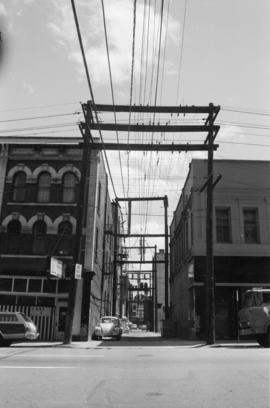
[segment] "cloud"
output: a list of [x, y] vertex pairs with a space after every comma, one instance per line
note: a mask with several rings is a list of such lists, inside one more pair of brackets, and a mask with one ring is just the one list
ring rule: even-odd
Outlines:
[[[133, 19], [133, 2], [130, 0], [105, 1], [105, 7], [106, 23], [113, 80], [117, 85], [130, 80], [132, 49]], [[86, 57], [90, 73], [95, 83], [102, 84], [107, 83], [109, 78], [102, 11], [100, 0], [77, 0], [76, 7]], [[73, 14], [70, 4], [63, 0], [59, 0], [51, 3], [53, 7], [52, 20], [46, 25], [57, 40], [58, 44], [65, 48], [68, 54], [69, 59], [73, 61], [80, 75], [84, 75], [84, 70], [82, 64], [82, 59]], [[142, 40], [143, 24], [143, 3], [137, 3], [136, 24], [137, 29], [136, 34], [135, 70], [138, 75], [141, 65], [141, 57], [140, 52]], [[179, 25], [174, 19], [170, 18], [168, 41], [175, 41], [177, 29]], [[149, 44], [153, 43], [153, 35], [157, 39], [159, 17], [156, 12], [156, 28], [155, 33], [150, 31]], [[147, 58], [150, 66], [153, 57], [150, 52]], [[146, 64], [146, 53], [143, 58], [143, 64]], [[152, 8], [152, 19], [154, 14]]]

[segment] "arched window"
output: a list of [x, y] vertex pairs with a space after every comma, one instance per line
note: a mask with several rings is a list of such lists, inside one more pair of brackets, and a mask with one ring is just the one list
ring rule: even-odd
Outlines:
[[26, 193], [26, 176], [25, 172], [21, 171], [19, 171], [14, 175], [13, 184], [13, 201], [20, 202], [21, 202], [25, 201]]
[[37, 201], [40, 202], [49, 202], [50, 198], [50, 192], [51, 180], [51, 176], [48, 172], [44, 172], [40, 174], [38, 181], [38, 186]]
[[58, 231], [58, 240], [57, 251], [59, 255], [71, 255], [72, 249], [72, 224], [68, 221], [63, 221], [63, 222], [59, 224]]
[[21, 234], [20, 236], [21, 230], [21, 223], [17, 220], [13, 220], [11, 221], [10, 221], [7, 227], [7, 232], [8, 236], [7, 245], [8, 253], [16, 254], [20, 253], [21, 245]]
[[36, 254], [44, 254], [47, 252], [46, 243], [46, 237], [47, 227], [45, 222], [40, 220], [36, 222], [35, 223], [33, 227], [33, 253]]
[[71, 203], [75, 201], [76, 189], [76, 178], [75, 174], [71, 172], [68, 172], [64, 174], [63, 179], [63, 192], [62, 201], [65, 203]]

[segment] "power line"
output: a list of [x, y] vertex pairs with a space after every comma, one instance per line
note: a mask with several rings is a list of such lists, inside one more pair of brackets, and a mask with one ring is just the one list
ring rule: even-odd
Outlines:
[[[130, 96], [129, 103], [130, 107], [129, 112], [129, 124], [130, 126], [131, 118], [131, 108], [133, 95], [133, 91], [134, 71], [134, 63], [135, 57], [134, 59], [135, 51], [136, 30], [136, 12], [137, 0], [134, 0], [133, 5], [133, 26], [132, 47], [132, 54], [131, 69], [130, 90]], [[128, 151], [127, 160], [128, 181], [127, 192], [127, 197], [129, 194], [129, 180], [130, 174], [129, 157], [129, 153]], [[129, 145], [130, 132], [129, 128], [128, 131], [127, 142]]]
[[251, 123], [232, 122], [229, 121], [217, 121], [216, 124], [219, 125], [223, 124], [226, 125], [245, 127], [249, 128], [264, 129], [270, 129], [270, 126], [264, 125], [259, 125]]
[[72, 105], [78, 104], [81, 102], [77, 101], [75, 102], [70, 102], [58, 104], [41, 105], [31, 106], [29, 107], [13, 108], [8, 109], [0, 110], [0, 112], [4, 112], [19, 111], [27, 110], [40, 109], [44, 109], [46, 108], [59, 106]]
[[[81, 34], [78, 20], [76, 11], [75, 2], [74, 0], [71, 0], [72, 7], [73, 13], [74, 18], [77, 31], [78, 39], [79, 39], [80, 47], [84, 65], [86, 75], [89, 89], [93, 105], [95, 107], [95, 102], [92, 88], [90, 78], [89, 72], [86, 60]], [[107, 156], [106, 151], [104, 151], [104, 155], [108, 171], [115, 196], [117, 196], [114, 185], [108, 160]], [[94, 110], [96, 121], [99, 127], [99, 122], [97, 113], [95, 108], [94, 109]], [[103, 142], [102, 134], [100, 128], [100, 126], [99, 129], [99, 133], [102, 144]]]
[[270, 112], [256, 111], [249, 110], [244, 108], [236, 108], [232, 107], [222, 106], [221, 109], [223, 111], [227, 111], [240, 113], [253, 115], [270, 116]]
[[[45, 129], [66, 127], [75, 126], [76, 124], [76, 123], [64, 123], [62, 124], [56, 124], [39, 126], [23, 128], [9, 129], [0, 130], [0, 133], [21, 132], [22, 131], [34, 130]], [[78, 122], [77, 124], [78, 125]]]
[[0, 120], [0, 123], [14, 122], [21, 121], [34, 120], [39, 119], [43, 119], [59, 117], [66, 116], [78, 115], [82, 113], [77, 111], [76, 112], [70, 113], [60, 114], [50, 115], [38, 116], [22, 118], [18, 118], [5, 120]]
[[[107, 56], [109, 70], [110, 80], [111, 93], [112, 97], [113, 107], [115, 106], [115, 102], [113, 86], [112, 76], [110, 58], [109, 52], [108, 41], [106, 23], [105, 12], [104, 5], [104, 1], [102, 0], [102, 9], [104, 28], [105, 37]], [[122, 183], [122, 187], [124, 196], [125, 196], [125, 192], [123, 174], [121, 156], [121, 154], [119, 150], [118, 153], [119, 160], [121, 175]], [[114, 111], [114, 115], [115, 125], [117, 122], [115, 108]], [[116, 129], [116, 133], [117, 141], [119, 144], [119, 139], [118, 132]]]
[[187, 0], [185, 0], [184, 11], [184, 15], [182, 29], [181, 44], [180, 51], [179, 64], [179, 68], [177, 85], [177, 89], [176, 104], [178, 104], [179, 99], [180, 85], [182, 69], [183, 55], [184, 42], [185, 32], [186, 19], [187, 9]]
[[[159, 77], [161, 49], [161, 44], [162, 34], [163, 22], [164, 2], [164, 0], [161, 0], [160, 17], [159, 35], [158, 46], [157, 66], [156, 83], [154, 101], [154, 106], [158, 105], [157, 104], [157, 100], [159, 81]], [[148, 216], [149, 208], [149, 202], [146, 203], [145, 225], [145, 234], [146, 232], [146, 225]], [[151, 171], [153, 166], [151, 166], [152, 158], [152, 150], [150, 153], [149, 169], [148, 171], [151, 176]], [[151, 143], [153, 143], [154, 133], [155, 132], [152, 132], [151, 139]], [[155, 122], [155, 111], [153, 117], [153, 122]], [[150, 190], [150, 177], [149, 180], [149, 184], [148, 182], [149, 188], [149, 192]], [[154, 190], [153, 186], [152, 192]], [[154, 182], [153, 185], [154, 186]]]

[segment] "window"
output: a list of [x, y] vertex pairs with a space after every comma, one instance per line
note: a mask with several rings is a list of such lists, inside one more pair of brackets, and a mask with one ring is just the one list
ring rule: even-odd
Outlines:
[[[18, 304], [25, 306], [35, 306], [36, 302], [36, 297], [34, 296], [17, 296], [17, 300]], [[26, 316], [25, 320], [29, 319]], [[21, 315], [25, 316], [22, 312]]]
[[48, 280], [44, 280], [43, 292], [46, 293], [55, 293], [56, 291], [56, 281], [55, 279], [52, 279]]
[[13, 181], [13, 201], [20, 202], [21, 202], [25, 201], [26, 195], [26, 176], [25, 172], [20, 171], [15, 174]]
[[12, 279], [10, 278], [0, 278], [0, 291], [5, 291], [10, 292], [12, 289]]
[[70, 281], [68, 280], [59, 280], [58, 285], [58, 293], [68, 293], [70, 288]]
[[43, 221], [38, 221], [34, 224], [33, 229], [33, 253], [36, 254], [45, 254], [46, 252], [46, 235], [47, 227], [45, 222]]
[[15, 314], [11, 314], [7, 313], [8, 314], [1, 313], [0, 316], [0, 321], [1, 323], [8, 322], [17, 322], [18, 320], [17, 316]]
[[50, 174], [46, 172], [44, 172], [40, 174], [38, 181], [38, 186], [37, 201], [40, 202], [49, 202], [50, 198], [50, 194], [51, 178]]
[[39, 292], [37, 293], [41, 292], [41, 288], [42, 280], [40, 279], [31, 279], [29, 280], [29, 284], [28, 291], [31, 292]]
[[27, 280], [25, 279], [16, 278], [15, 280], [14, 278], [14, 286], [13, 291], [16, 292], [26, 292]]
[[63, 221], [63, 222], [59, 224], [58, 231], [58, 246], [57, 248], [58, 254], [62, 255], [66, 255], [71, 254], [72, 250], [72, 224], [68, 221]]
[[62, 201], [65, 203], [71, 203], [75, 202], [76, 194], [76, 177], [74, 173], [68, 172], [64, 174], [63, 179], [63, 190]]
[[37, 297], [37, 306], [46, 307], [51, 307], [55, 306], [55, 302], [54, 297]]
[[219, 243], [231, 243], [231, 225], [230, 208], [216, 208], [216, 241]]
[[245, 243], [259, 243], [259, 233], [258, 216], [258, 212], [257, 208], [244, 208], [243, 210], [244, 224], [244, 237]]
[[17, 220], [14, 220], [10, 221], [7, 227], [7, 235], [8, 233], [7, 241], [7, 245], [8, 253], [17, 254], [20, 252], [21, 242], [21, 235], [20, 237], [21, 229], [21, 223]]

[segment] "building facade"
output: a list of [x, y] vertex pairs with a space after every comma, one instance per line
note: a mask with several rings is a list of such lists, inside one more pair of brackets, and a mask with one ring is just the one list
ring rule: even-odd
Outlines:
[[[0, 309], [5, 310], [21, 310], [29, 314], [38, 325], [42, 340], [58, 340], [63, 339], [69, 295], [70, 277], [75, 267], [75, 259], [82, 264], [82, 279], [77, 280], [74, 318], [72, 332], [74, 338], [89, 339], [100, 314], [111, 310], [112, 292], [111, 272], [112, 268], [112, 239], [105, 231], [112, 228], [112, 212], [108, 189], [106, 172], [100, 152], [92, 151], [90, 159], [90, 171], [85, 186], [81, 186], [82, 170], [82, 148], [78, 145], [42, 145], [37, 141], [31, 145], [19, 144], [2, 145], [0, 191], [2, 202], [0, 218]], [[52, 257], [63, 262], [65, 274], [61, 279], [50, 275], [50, 261]], [[79, 195], [81, 187], [85, 188], [86, 199], [84, 204], [83, 229], [77, 232], [77, 222], [80, 210], [78, 204]], [[80, 238], [79, 254], [75, 254], [76, 242]]]
[[[222, 178], [214, 188], [213, 234], [214, 252], [215, 299], [215, 311], [216, 339], [232, 339], [238, 337], [237, 320], [237, 315], [242, 303], [243, 294], [246, 289], [253, 287], [270, 287], [270, 162], [262, 161], [228, 160], [214, 160], [214, 181], [219, 174]], [[206, 292], [205, 288], [206, 268], [206, 190], [200, 191], [207, 178], [207, 160], [193, 160], [179, 201], [170, 227], [171, 241], [171, 282], [172, 312], [178, 336], [205, 338], [206, 316]]]
[[159, 263], [155, 261], [165, 261], [165, 256], [164, 249], [160, 249], [153, 257], [153, 296], [154, 300], [153, 305], [154, 330], [157, 332], [163, 333], [163, 328], [165, 317], [165, 263]]

